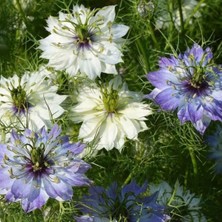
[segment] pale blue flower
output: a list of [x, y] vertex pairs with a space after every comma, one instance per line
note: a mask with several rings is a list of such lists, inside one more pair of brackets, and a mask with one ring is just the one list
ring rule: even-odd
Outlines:
[[22, 135], [14, 131], [12, 132], [10, 142], [7, 144], [0, 144], [0, 194], [5, 194], [6, 200], [13, 202], [16, 201], [21, 201], [22, 207], [27, 213], [37, 208], [41, 208], [49, 198], [54, 198], [61, 201], [71, 200], [73, 193], [72, 186], [79, 186], [88, 185], [90, 181], [86, 177], [84, 173], [89, 169], [90, 165], [81, 160], [78, 156], [84, 149], [84, 145], [79, 143], [73, 144], [69, 142], [68, 137], [59, 135], [61, 134], [61, 130], [58, 125], [54, 125], [49, 134], [44, 127], [40, 130], [36, 132], [26, 129]]
[[215, 65], [212, 61], [213, 55], [209, 48], [203, 50], [201, 46], [194, 44], [192, 48], [187, 50], [184, 54], [180, 54], [178, 57], [172, 56], [169, 58], [161, 58], [159, 62], [160, 69], [158, 71], [152, 72], [147, 75], [148, 80], [156, 87], [150, 94], [145, 97], [152, 99], [158, 104], [160, 105], [163, 110], [172, 111], [177, 110], [177, 115], [181, 122], [191, 121], [194, 126], [202, 135], [212, 120], [217, 120], [222, 121], [222, 71], [220, 67]]

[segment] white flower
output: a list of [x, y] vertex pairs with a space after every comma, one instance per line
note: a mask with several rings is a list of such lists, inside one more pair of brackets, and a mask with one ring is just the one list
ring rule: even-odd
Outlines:
[[72, 120], [75, 122], [83, 122], [80, 129], [79, 138], [86, 142], [94, 142], [97, 150], [104, 148], [109, 150], [115, 147], [121, 151], [125, 141], [125, 137], [132, 140], [136, 140], [139, 132], [146, 130], [148, 128], [143, 120], [146, 120], [145, 116], [152, 114], [152, 112], [149, 105], [141, 103], [142, 95], [128, 90], [126, 84], [122, 84], [120, 76], [118, 76], [110, 81], [108, 85], [100, 88], [96, 86], [92, 87], [85, 86], [80, 92], [77, 99], [78, 103], [72, 110]]
[[38, 130], [44, 126], [48, 127], [52, 125], [51, 120], [58, 117], [63, 114], [64, 110], [60, 105], [66, 98], [68, 96], [60, 95], [56, 94], [58, 86], [52, 86], [49, 80], [46, 79], [46, 75], [49, 73], [43, 68], [38, 71], [31, 73], [25, 73], [20, 79], [16, 74], [12, 77], [7, 79], [2, 76], [0, 80], [0, 114], [1, 124], [7, 128], [22, 128], [26, 127], [34, 130]]
[[[181, 26], [181, 22], [179, 8], [175, 9], [172, 14], [172, 19], [170, 14], [166, 6], [166, 4], [164, 0], [162, 7], [163, 6], [162, 12], [160, 12], [160, 16], [157, 18], [155, 26], [158, 29], [166, 28], [171, 24], [169, 23], [174, 22], [175, 27], [179, 30], [180, 26]], [[199, 6], [197, 5], [200, 4], [195, 0], [183, 0], [182, 2], [182, 6], [183, 20], [185, 21], [189, 19], [189, 24], [192, 24], [192, 17], [194, 18], [198, 18], [202, 15], [201, 14], [199, 11], [195, 11], [195, 8]], [[203, 3], [199, 5], [202, 7], [206, 5]]]
[[27, 8], [31, 6], [32, 3], [33, 5], [33, 0], [22, 0], [16, 1], [18, 0], [13, 0], [13, 4], [16, 9], [20, 11], [20, 6], [24, 12]]
[[197, 197], [194, 196], [196, 195], [192, 193], [191, 194], [189, 190], [184, 190], [184, 188], [180, 185], [178, 181], [175, 184], [173, 189], [168, 183], [164, 181], [164, 182], [161, 183], [157, 185], [151, 184], [150, 187], [150, 192], [153, 193], [157, 191], [158, 191], [158, 203], [169, 207], [173, 209], [172, 211], [175, 215], [180, 217], [180, 221], [185, 222], [195, 221], [200, 222], [205, 222], [207, 221], [205, 217], [201, 212], [201, 207], [200, 205], [201, 199]]
[[48, 65], [55, 68], [57, 70], [65, 70], [72, 76], [76, 75], [79, 71], [87, 75], [90, 79], [94, 79], [102, 73], [117, 74], [115, 66], [116, 63], [122, 62], [121, 55], [122, 57], [121, 48], [123, 41], [122, 37], [127, 33], [129, 27], [124, 25], [113, 24], [115, 16], [115, 6], [107, 6], [99, 10], [91, 10], [86, 8], [82, 5], [75, 5], [72, 12], [67, 14], [59, 12], [59, 18], [49, 17], [47, 21], [48, 27], [46, 28], [50, 33], [50, 35], [44, 39], [40, 40], [40, 44], [39, 48], [43, 51], [41, 57], [49, 60]]

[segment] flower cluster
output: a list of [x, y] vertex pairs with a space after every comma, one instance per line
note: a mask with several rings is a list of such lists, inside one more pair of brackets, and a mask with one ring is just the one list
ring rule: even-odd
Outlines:
[[5, 194], [7, 200], [11, 202], [20, 201], [23, 209], [27, 212], [29, 212], [37, 208], [41, 208], [50, 197], [60, 201], [69, 200], [72, 198], [73, 192], [72, 187], [75, 186], [89, 185], [90, 181], [85, 177], [84, 173], [89, 169], [90, 165], [81, 160], [78, 156], [84, 149], [84, 145], [79, 143], [75, 144], [70, 143], [66, 136], [61, 136], [61, 130], [58, 125], [54, 125], [49, 134], [44, 127], [36, 132], [26, 129], [24, 133], [20, 135], [14, 131], [11, 134], [11, 139], [9, 143], [5, 144], [0, 144], [0, 194]]
[[21, 78], [16, 75], [9, 78], [5, 78], [1, 75], [0, 84], [0, 115], [1, 123], [6, 127], [21, 129], [25, 128], [29, 128], [33, 130], [38, 130], [44, 126], [51, 127], [52, 125], [51, 120], [57, 118], [63, 114], [64, 109], [59, 105], [68, 97], [64, 95], [60, 95], [56, 93], [58, 88], [57, 86], [52, 86], [50, 82], [47, 78], [48, 72], [44, 69], [39, 69], [41, 70], [31, 73], [25, 73]]
[[77, 97], [78, 103], [72, 110], [72, 120], [75, 122], [83, 122], [80, 129], [79, 138], [84, 140], [84, 142], [90, 142], [95, 141], [96, 143], [95, 147], [99, 150], [100, 149], [105, 148], [109, 150], [115, 147], [120, 150], [122, 149], [126, 137], [133, 140], [137, 139], [138, 133], [148, 129], [144, 121], [146, 120], [145, 116], [152, 114], [152, 112], [149, 105], [142, 103], [142, 95], [135, 92], [129, 91], [126, 84], [122, 82], [120, 76], [118, 76], [110, 81], [108, 85], [99, 87], [95, 85], [89, 87], [87, 86], [81, 89], [81, 91]]
[[145, 196], [143, 195], [147, 188], [147, 184], [145, 183], [140, 187], [134, 180], [131, 183], [122, 187], [123, 188], [118, 187], [117, 183], [113, 183], [108, 189], [102, 188], [104, 187], [94, 186], [90, 187], [88, 196], [84, 196], [82, 202], [80, 209], [84, 215], [84, 216], [77, 218], [77, 222], [89, 222], [87, 221], [98, 222], [100, 221], [107, 222], [127, 221], [132, 222], [162, 222], [167, 221], [171, 218], [164, 213], [164, 207], [156, 203], [157, 193], [155, 193], [149, 196]]
[[212, 62], [213, 54], [209, 48], [203, 50], [201, 46], [194, 44], [192, 48], [187, 50], [184, 54], [179, 54], [179, 57], [172, 56], [169, 58], [162, 57], [159, 61], [160, 70], [152, 72], [147, 75], [148, 80], [156, 87], [147, 97], [153, 99], [156, 103], [160, 105], [162, 109], [172, 111], [178, 109], [177, 116], [183, 124], [186, 121], [191, 121], [192, 123], [199, 132], [203, 134], [205, 130], [213, 119], [222, 121], [221, 108], [222, 110], [222, 99], [221, 95], [222, 91], [222, 87], [221, 83], [222, 79], [222, 70]]
[[74, 5], [72, 13], [66, 14], [60, 11], [59, 18], [49, 17], [47, 21], [48, 26], [47, 29], [50, 33], [50, 35], [44, 39], [40, 40], [40, 44], [39, 48], [43, 51], [41, 57], [49, 60], [48, 65], [58, 70], [64, 70], [73, 76], [79, 72], [86, 74], [89, 78], [94, 79], [102, 73], [100, 72], [112, 74], [117, 73], [115, 66], [116, 63], [123, 62], [121, 58], [122, 54], [120, 50], [123, 42], [122, 37], [128, 32], [128, 26], [123, 25], [113, 24], [115, 17], [115, 6], [108, 6], [98, 10], [91, 10], [86, 8], [82, 5]]
[[[211, 121], [222, 121], [222, 66], [214, 63], [211, 48], [204, 49], [196, 43], [181, 54], [160, 58], [158, 70], [147, 74], [148, 83], [143, 82], [140, 78], [143, 73], [138, 67], [142, 64], [142, 70], [146, 70], [153, 66], [154, 57], [152, 52], [158, 52], [164, 44], [159, 44], [159, 36], [167, 42], [165, 49], [175, 44], [175, 33], [182, 38], [196, 30], [188, 32], [187, 28], [194, 18], [199, 18], [201, 14], [200, 8], [205, 5], [203, 1], [191, 0], [166, 1], [139, 0], [135, 1], [120, 2], [127, 14], [122, 16], [121, 10], [119, 16], [123, 22], [132, 15], [132, 21], [127, 22], [132, 25], [129, 43], [136, 44], [128, 46], [127, 65], [121, 64], [126, 35], [129, 29], [126, 25], [115, 23], [115, 5], [90, 9], [78, 4], [72, 7], [64, 2], [67, 10], [60, 11], [57, 17], [51, 16], [46, 20], [48, 35], [40, 40], [37, 48], [41, 50], [41, 58], [46, 60], [47, 65], [36, 62], [41, 68], [34, 72], [27, 71], [21, 76], [7, 72], [0, 76], [0, 195], [4, 195], [7, 202], [18, 202], [26, 213], [41, 208], [48, 202], [41, 212], [43, 220], [56, 221], [55, 217], [49, 218], [55, 209], [49, 200], [51, 197], [55, 201], [69, 201], [72, 210], [68, 217], [78, 222], [158, 222], [175, 221], [188, 222], [193, 221], [206, 222], [207, 220], [201, 211], [201, 200], [176, 182], [173, 188], [166, 182], [156, 185], [144, 183], [141, 187], [133, 180], [127, 185], [134, 175], [141, 181], [152, 178], [156, 181], [165, 177], [165, 171], [173, 172], [169, 182], [175, 181], [174, 176], [182, 172], [187, 185], [191, 184], [189, 176], [197, 182], [200, 178], [196, 171], [200, 169], [196, 160], [199, 156], [199, 146], [195, 149], [196, 142], [202, 142], [198, 133], [204, 134]], [[38, 5], [37, 0], [13, 0], [8, 6], [17, 12], [13, 30], [18, 30], [8, 42], [0, 36], [3, 41], [3, 52], [8, 49], [13, 38], [24, 41], [23, 31], [28, 30], [34, 35], [36, 29], [30, 26], [39, 20], [34, 6]], [[150, 131], [145, 132], [148, 128], [148, 119], [153, 112], [147, 100], [143, 102], [144, 98], [151, 100], [166, 111], [176, 111], [181, 124], [190, 121], [194, 126], [177, 129], [169, 132], [166, 123], [176, 123], [159, 112], [152, 116]], [[212, 148], [210, 157], [216, 161], [217, 172], [222, 172], [221, 126], [216, 132], [207, 139], [208, 143]], [[114, 182], [108, 188], [94, 185], [85, 174], [91, 166], [81, 158], [86, 158], [103, 171], [93, 173], [99, 176], [93, 180], [107, 183], [105, 176]], [[185, 172], [183, 164], [176, 164], [181, 160], [171, 155], [178, 144], [186, 148], [184, 152], [178, 151], [181, 159], [189, 153], [190, 162]], [[77, 203], [73, 199], [73, 187], [90, 186], [88, 190], [83, 189], [78, 193]], [[129, 90], [125, 80], [140, 80], [132, 87], [139, 88], [138, 92]], [[148, 95], [142, 95], [147, 83], [154, 88]], [[109, 163], [115, 165], [111, 176]], [[159, 29], [168, 27], [171, 34]], [[0, 71], [4, 69], [0, 60]], [[173, 159], [178, 162], [167, 164]], [[60, 202], [59, 206], [62, 211], [64, 207]], [[71, 135], [70, 139], [66, 136], [68, 131]], [[36, 10], [45, 11], [44, 5], [41, 9]], [[85, 155], [90, 150], [92, 155]], [[84, 143], [76, 142], [77, 138]], [[62, 1], [54, 3], [60, 5]], [[190, 132], [186, 135], [186, 128]], [[204, 166], [204, 170], [210, 170]], [[119, 186], [120, 181], [124, 182]], [[7, 209], [6, 204], [3, 209]]]

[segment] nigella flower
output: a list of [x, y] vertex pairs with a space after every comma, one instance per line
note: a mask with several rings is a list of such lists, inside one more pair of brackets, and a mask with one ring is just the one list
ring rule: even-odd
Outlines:
[[121, 48], [123, 41], [122, 37], [127, 33], [129, 27], [124, 25], [113, 24], [115, 17], [115, 6], [107, 6], [99, 10], [97, 9], [91, 10], [86, 8], [82, 5], [75, 5], [71, 13], [66, 14], [62, 12], [59, 13], [59, 18], [49, 17], [47, 21], [48, 26], [46, 30], [50, 32], [50, 35], [44, 39], [40, 40], [40, 44], [39, 48], [43, 51], [41, 57], [49, 60], [48, 65], [55, 68], [57, 70], [66, 70], [71, 75], [76, 75], [78, 71], [87, 75], [90, 79], [94, 79], [102, 73], [117, 73], [115, 66], [116, 63], [122, 62], [121, 55], [122, 57]]
[[134, 180], [130, 184], [126, 185], [121, 188], [114, 182], [110, 187], [106, 189], [102, 187], [98, 186], [94, 186], [90, 187], [89, 191], [89, 195], [84, 196], [80, 207], [80, 211], [85, 215], [81, 217], [75, 219], [79, 222], [116, 222], [120, 221], [137, 222], [161, 222], [168, 221], [169, 217], [164, 212], [164, 207], [156, 203], [157, 193], [155, 193], [149, 196], [143, 195], [147, 188], [147, 184], [145, 183], [140, 187]]
[[210, 158], [215, 160], [215, 164], [216, 172], [218, 173], [222, 173], [222, 127], [220, 126], [218, 126], [214, 133], [211, 135], [207, 137], [207, 142], [210, 147], [211, 147], [210, 154]]
[[51, 120], [57, 118], [63, 114], [64, 110], [60, 105], [66, 98], [67, 96], [63, 95], [59, 95], [56, 93], [58, 88], [59, 87], [51, 85], [50, 80], [46, 79], [48, 72], [42, 68], [39, 71], [31, 73], [26, 73], [20, 78], [16, 75], [9, 78], [5, 78], [1, 75], [0, 84], [0, 115], [1, 123], [7, 127], [24, 128], [29, 128], [34, 130], [39, 129], [46, 125], [46, 126], [50, 127], [52, 125]]
[[145, 0], [140, 0], [137, 7], [137, 10], [140, 16], [145, 18], [152, 15], [154, 11], [155, 7], [153, 2], [152, 1], [148, 1], [148, 2]]
[[156, 103], [160, 105], [162, 109], [169, 111], [177, 110], [178, 117], [183, 124], [186, 121], [191, 121], [192, 123], [199, 132], [203, 134], [205, 130], [213, 119], [222, 121], [222, 87], [221, 83], [222, 79], [222, 70], [212, 62], [213, 55], [210, 49], [208, 48], [204, 50], [198, 44], [194, 44], [192, 48], [187, 50], [184, 54], [180, 54], [178, 57], [172, 56], [169, 58], [162, 57], [159, 62], [160, 69], [158, 71], [152, 72], [147, 75], [148, 80], [156, 87], [147, 97], [153, 99]]
[[[162, 29], [166, 28], [170, 26], [171, 22], [173, 22], [176, 28], [179, 30], [181, 25], [180, 10], [178, 7], [173, 10], [172, 13], [169, 13], [168, 8], [166, 3], [165, 0], [163, 1], [159, 1], [159, 14], [156, 19], [155, 27], [158, 29]], [[184, 22], [189, 22], [189, 24], [192, 24], [194, 19], [196, 18], [200, 18], [201, 16], [200, 8], [198, 7], [203, 7], [207, 4], [203, 3], [199, 3], [195, 0], [182, 0], [181, 2], [182, 6], [182, 10], [183, 18]]]
[[167, 206], [169, 213], [172, 218], [173, 221], [190, 222], [190, 221], [205, 222], [207, 221], [204, 215], [202, 214], [201, 209], [200, 202], [201, 204], [201, 198], [197, 197], [196, 196], [196, 195], [192, 193], [188, 190], [186, 190], [180, 185], [178, 181], [175, 184], [173, 188], [166, 182], [165, 181], [161, 183], [156, 185], [152, 184], [150, 186], [150, 191], [151, 193], [159, 191], [158, 192], [157, 202], [162, 205]]
[[50, 197], [62, 201], [69, 200], [72, 198], [73, 192], [72, 187], [77, 186], [88, 185], [89, 181], [84, 174], [90, 166], [77, 156], [84, 150], [84, 145], [79, 143], [73, 144], [69, 142], [68, 137], [60, 135], [61, 131], [58, 125], [54, 125], [49, 134], [44, 127], [36, 132], [26, 129], [23, 135], [21, 135], [12, 130], [11, 139], [9, 143], [0, 145], [0, 194], [5, 194], [6, 200], [13, 202], [20, 201], [24, 210], [29, 212], [37, 208], [41, 208]]
[[147, 127], [144, 121], [146, 118], [144, 117], [153, 113], [148, 105], [141, 102], [143, 97], [141, 94], [135, 92], [129, 91], [126, 85], [122, 83], [120, 76], [116, 76], [116, 78], [112, 79], [109, 83], [100, 87], [94, 85], [90, 87], [86, 86], [82, 88], [77, 98], [78, 103], [72, 110], [72, 120], [75, 122], [83, 122], [80, 129], [79, 138], [84, 140], [84, 142], [90, 142], [94, 141], [96, 143], [95, 148], [98, 150], [104, 148], [108, 150], [114, 148], [121, 150], [125, 141], [125, 136], [129, 139], [136, 140], [139, 132], [146, 130]]

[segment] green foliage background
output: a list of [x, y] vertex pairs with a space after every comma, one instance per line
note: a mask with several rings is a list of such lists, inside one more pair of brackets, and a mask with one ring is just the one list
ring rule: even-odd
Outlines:
[[[158, 69], [158, 57], [183, 52], [187, 47], [191, 47], [194, 41], [203, 46], [210, 46], [213, 50], [215, 57], [215, 62], [222, 63], [222, 50], [221, 46], [222, 32], [222, 0], [212, 0], [198, 1], [205, 4], [201, 12], [201, 17], [194, 20], [192, 24], [185, 22], [178, 31], [172, 23], [166, 30], [156, 30], [154, 24], [162, 3], [167, 4], [171, 8], [181, 1], [167, 0], [163, 1], [153, 0], [154, 9], [148, 11], [145, 16], [141, 16], [138, 11], [139, 0], [62, 0], [33, 0], [24, 11], [17, 6], [20, 1], [0, 0], [0, 75], [8, 77], [17, 72], [20, 76], [27, 70], [36, 70], [40, 64], [47, 62], [39, 58], [41, 52], [37, 50], [38, 40], [49, 35], [45, 29], [47, 17], [51, 15], [56, 16], [60, 10], [66, 8], [71, 9], [73, 4], [82, 4], [90, 8], [101, 7], [112, 4], [116, 4], [117, 22], [128, 25], [130, 30], [127, 36], [127, 42], [123, 52], [124, 63], [117, 65], [124, 79], [128, 83], [130, 90], [140, 91], [147, 95], [153, 88], [144, 77], [147, 73]], [[134, 178], [140, 184], [146, 181], [159, 184], [163, 179], [173, 186], [177, 179], [187, 189], [202, 197], [202, 212], [207, 217], [209, 222], [220, 222], [222, 217], [222, 175], [215, 175], [214, 168], [214, 162], [208, 158], [209, 148], [205, 143], [206, 136], [212, 133], [220, 122], [212, 122], [203, 137], [188, 123], [181, 125], [175, 113], [161, 111], [158, 106], [148, 101], [146, 103], [151, 103], [155, 114], [150, 116], [147, 121], [148, 130], [140, 134], [138, 141], [127, 141], [122, 154], [116, 150], [108, 151], [103, 150], [95, 157], [89, 157], [85, 160], [93, 166], [87, 175], [98, 185], [107, 186], [115, 180], [122, 186]], [[63, 203], [51, 200], [41, 209], [25, 215], [18, 203], [5, 203], [3, 196], [0, 200], [0, 221], [6, 222], [29, 221], [72, 221], [77, 212], [76, 205], [79, 199], [86, 189], [77, 188], [71, 202]], [[60, 85], [60, 93], [71, 94], [78, 82], [70, 81], [63, 72], [57, 80]], [[78, 134], [78, 125], [74, 125], [68, 130], [68, 120], [64, 117], [61, 121], [64, 133], [68, 133], [75, 141]], [[49, 214], [45, 215], [48, 209]]]

